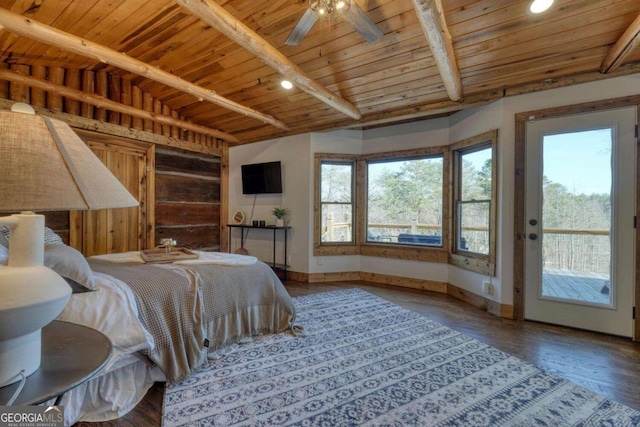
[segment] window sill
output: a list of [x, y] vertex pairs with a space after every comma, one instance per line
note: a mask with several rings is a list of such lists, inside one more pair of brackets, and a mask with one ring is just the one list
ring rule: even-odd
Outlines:
[[419, 246], [404, 245], [377, 243], [367, 243], [360, 246], [360, 255], [411, 260], [444, 263], [448, 263], [448, 255], [447, 251], [441, 248], [434, 248]]
[[361, 254], [358, 245], [346, 244], [337, 244], [333, 245], [329, 244], [324, 244], [320, 246], [315, 246], [313, 252], [314, 256], [320, 256], [343, 255], [356, 255]]

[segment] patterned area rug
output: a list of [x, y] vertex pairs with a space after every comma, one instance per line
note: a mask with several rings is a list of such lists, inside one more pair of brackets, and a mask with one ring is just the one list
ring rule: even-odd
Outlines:
[[640, 412], [610, 400], [537, 368], [514, 357], [359, 289], [350, 289], [295, 298], [298, 315], [297, 323], [304, 326], [306, 337], [302, 338], [286, 334], [264, 337], [242, 345], [236, 351], [210, 363], [189, 380], [167, 388], [164, 399], [163, 426], [195, 425], [218, 426], [242, 425], [261, 426], [408, 426], [640, 426]]

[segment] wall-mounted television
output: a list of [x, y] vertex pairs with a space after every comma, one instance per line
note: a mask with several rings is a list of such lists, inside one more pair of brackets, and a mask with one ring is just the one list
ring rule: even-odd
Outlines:
[[281, 161], [274, 162], [242, 165], [242, 182], [243, 194], [257, 194], [282, 193], [281, 166]]

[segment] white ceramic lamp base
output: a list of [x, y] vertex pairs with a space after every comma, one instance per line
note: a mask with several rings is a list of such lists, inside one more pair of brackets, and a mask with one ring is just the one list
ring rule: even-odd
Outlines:
[[56, 318], [66, 305], [71, 293], [70, 287], [62, 277], [43, 265], [44, 253], [44, 216], [30, 214], [20, 214], [0, 219], [0, 224], [12, 226], [9, 254], [9, 266], [0, 268], [0, 384], [10, 381], [12, 383], [20, 380], [19, 372], [23, 370], [25, 375], [29, 375], [36, 371], [40, 365], [41, 349], [41, 328]]

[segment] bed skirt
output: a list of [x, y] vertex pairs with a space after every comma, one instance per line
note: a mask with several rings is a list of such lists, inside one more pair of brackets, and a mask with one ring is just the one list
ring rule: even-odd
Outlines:
[[60, 405], [64, 407], [64, 426], [70, 426], [79, 421], [98, 422], [113, 420], [123, 416], [134, 408], [144, 397], [151, 386], [157, 381], [165, 381], [164, 375], [159, 369], [137, 358], [132, 358], [132, 362], [124, 366], [96, 377], [65, 393], [61, 401]]

